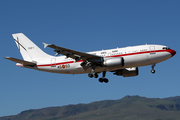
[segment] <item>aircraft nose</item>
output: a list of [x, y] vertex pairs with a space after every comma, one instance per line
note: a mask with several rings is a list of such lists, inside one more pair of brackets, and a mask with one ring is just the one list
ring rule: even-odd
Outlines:
[[171, 49], [170, 52], [172, 56], [170, 57], [173, 57], [176, 53], [176, 51]]

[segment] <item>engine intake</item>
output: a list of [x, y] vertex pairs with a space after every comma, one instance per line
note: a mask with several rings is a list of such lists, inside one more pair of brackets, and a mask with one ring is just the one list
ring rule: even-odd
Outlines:
[[114, 74], [118, 76], [128, 77], [137, 76], [138, 74], [138, 67], [133, 67], [131, 68], [127, 68], [120, 70], [115, 71], [115, 73]]
[[117, 66], [118, 67], [123, 67], [124, 65], [124, 61], [123, 57], [116, 57], [112, 58], [104, 58], [104, 63], [103, 61], [102, 66], [111, 67]]

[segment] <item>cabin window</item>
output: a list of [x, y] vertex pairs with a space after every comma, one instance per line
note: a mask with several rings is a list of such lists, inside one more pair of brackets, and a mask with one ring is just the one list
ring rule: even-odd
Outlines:
[[113, 50], [115, 51], [111, 51], [114, 52], [118, 52], [118, 50]]
[[101, 52], [101, 54], [106, 54], [106, 52]]

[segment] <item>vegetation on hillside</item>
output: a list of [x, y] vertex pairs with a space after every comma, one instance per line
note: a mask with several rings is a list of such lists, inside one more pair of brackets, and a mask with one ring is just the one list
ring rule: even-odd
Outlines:
[[4, 117], [1, 117], [0, 120], [121, 120], [153, 120], [180, 120], [180, 97], [174, 97], [162, 99], [154, 98], [148, 98], [136, 96], [127, 96], [119, 100], [108, 100], [96, 102], [94, 102], [87, 104], [70, 105], [59, 107], [51, 107], [35, 110], [30, 110], [24, 111], [17, 115]]

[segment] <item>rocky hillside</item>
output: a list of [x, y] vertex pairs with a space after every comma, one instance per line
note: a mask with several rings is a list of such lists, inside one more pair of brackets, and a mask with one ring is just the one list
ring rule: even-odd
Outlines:
[[84, 104], [70, 105], [59, 107], [50, 107], [41, 109], [33, 110], [27, 110], [22, 112], [17, 115], [11, 116], [1, 117], [0, 120], [120, 120], [118, 119], [125, 120], [157, 120], [180, 120], [180, 96], [162, 99], [154, 98], [148, 98], [136, 96], [127, 96], [119, 100], [108, 100], [96, 102], [88, 103], [90, 104]]

